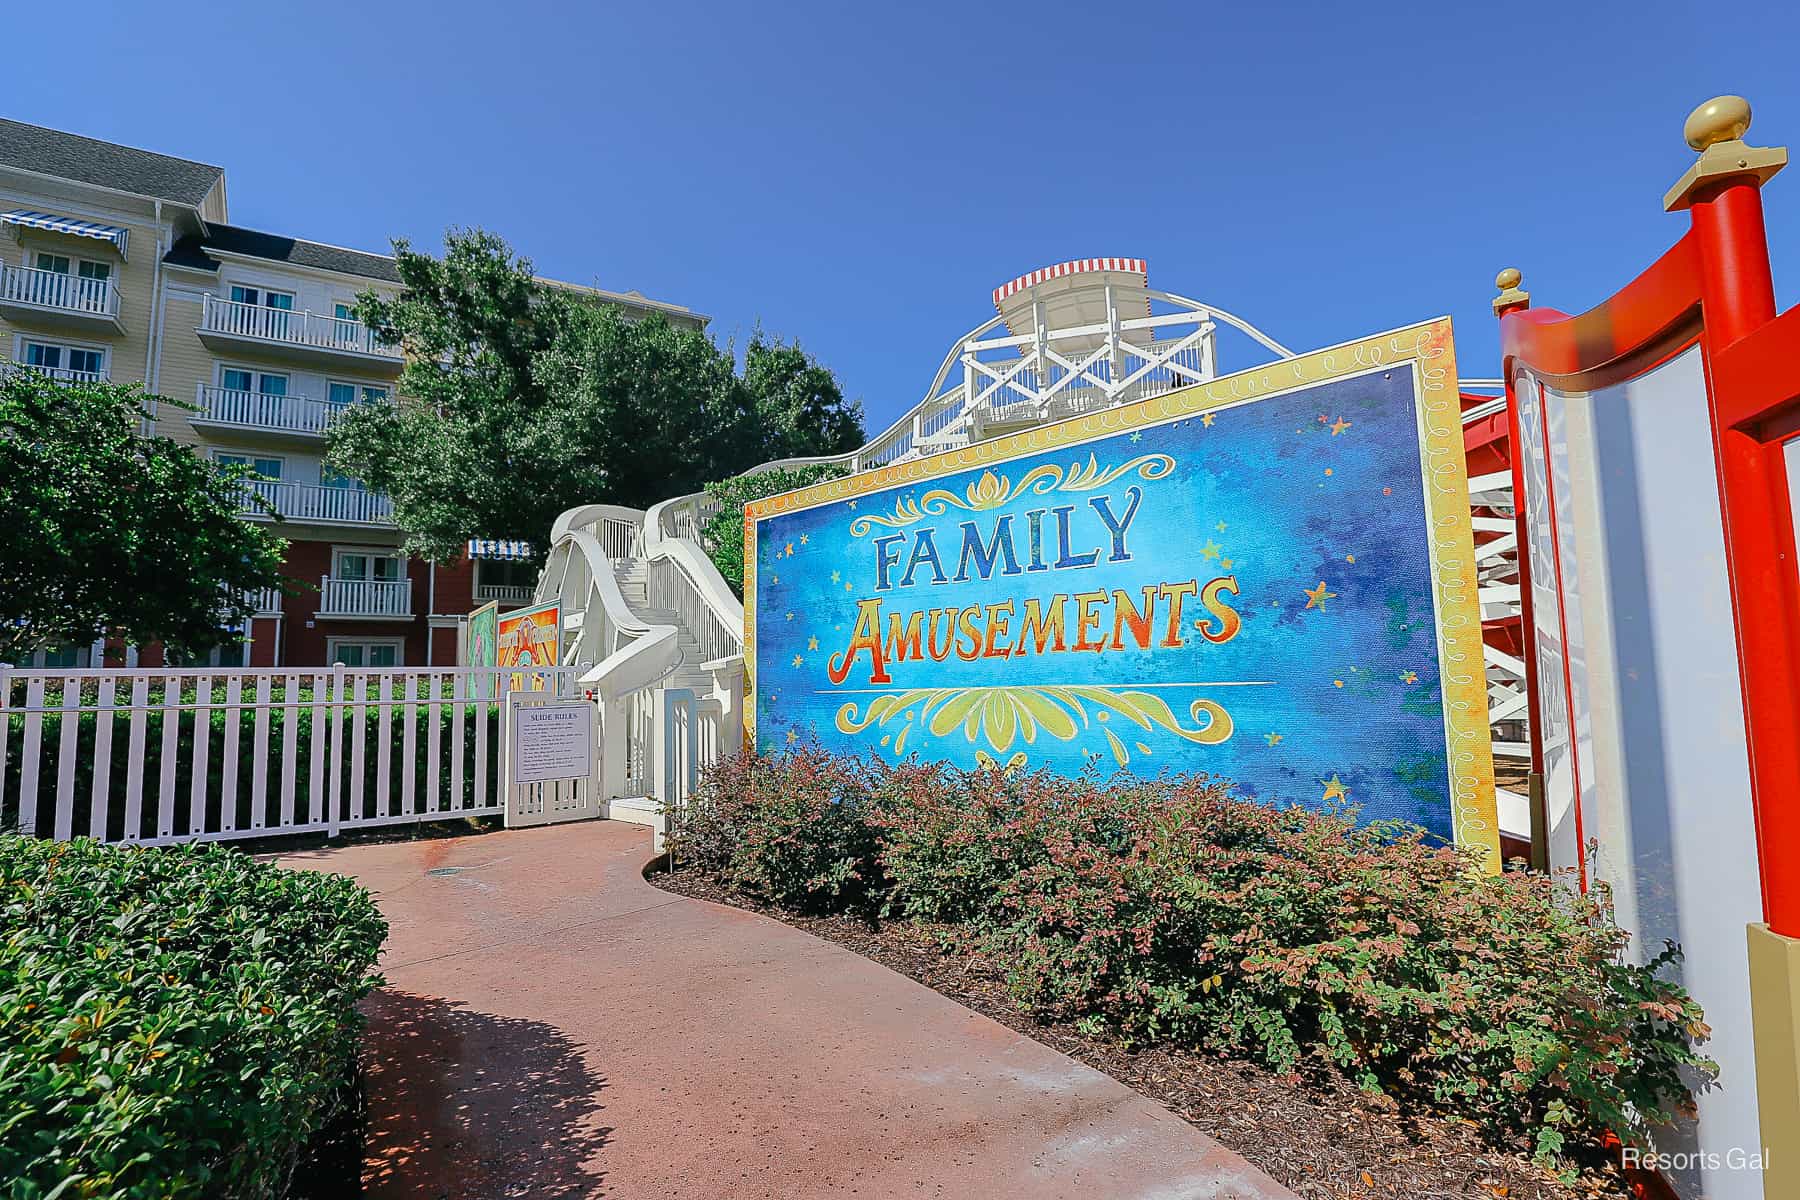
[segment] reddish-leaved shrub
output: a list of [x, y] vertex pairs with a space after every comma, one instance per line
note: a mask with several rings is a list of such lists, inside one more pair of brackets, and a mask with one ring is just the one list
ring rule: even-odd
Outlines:
[[746, 751], [711, 765], [690, 803], [672, 817], [668, 847], [676, 859], [705, 869], [740, 893], [803, 912], [840, 911], [863, 907], [874, 892], [875, 837], [866, 817], [870, 768], [858, 760], [831, 756], [815, 748], [806, 748], [772, 759]]
[[674, 838], [680, 854], [748, 893], [788, 907], [854, 909], [951, 925], [958, 940], [984, 951], [1023, 1002], [1047, 1017], [1072, 1018], [1138, 1043], [1170, 1042], [1256, 1058], [1282, 1073], [1329, 1065], [1365, 1087], [1424, 1101], [1480, 1123], [1497, 1136], [1528, 1134], [1541, 1160], [1555, 1161], [1569, 1132], [1589, 1141], [1608, 1129], [1634, 1140], [1690, 1103], [1682, 1072], [1711, 1069], [1693, 1046], [1708, 1033], [1697, 1005], [1666, 971], [1679, 955], [1673, 946], [1634, 962], [1604, 899], [1530, 873], [1484, 874], [1470, 852], [1431, 843], [1423, 830], [1400, 823], [1358, 825], [1351, 815], [1269, 806], [1233, 797], [1227, 784], [1198, 777], [1109, 780], [841, 759], [811, 748], [765, 759], [748, 754], [714, 768]]

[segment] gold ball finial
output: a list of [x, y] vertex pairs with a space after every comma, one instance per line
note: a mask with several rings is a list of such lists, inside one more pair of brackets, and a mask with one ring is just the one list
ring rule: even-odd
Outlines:
[[1749, 129], [1751, 122], [1751, 109], [1747, 100], [1734, 94], [1710, 99], [1693, 110], [1686, 120], [1683, 132], [1687, 144], [1696, 151], [1703, 151], [1711, 146], [1725, 141], [1740, 140]]
[[1522, 274], [1518, 269], [1509, 267], [1500, 271], [1495, 278], [1495, 287], [1502, 291], [1508, 291], [1517, 288], [1522, 281]]

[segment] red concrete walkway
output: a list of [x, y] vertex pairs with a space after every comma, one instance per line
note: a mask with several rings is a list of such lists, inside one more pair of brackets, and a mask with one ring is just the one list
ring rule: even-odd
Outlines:
[[640, 876], [651, 855], [647, 829], [608, 821], [453, 839], [359, 846], [285, 856], [285, 864], [351, 874], [373, 890], [392, 928], [383, 967], [389, 986], [370, 1001], [372, 1060], [368, 1194], [377, 1197], [811, 1198], [818, 1197], [1078, 1198], [1082, 1200], [1289, 1197], [1290, 1193], [1167, 1111], [1108, 1078], [860, 956], [769, 919], [659, 891]]

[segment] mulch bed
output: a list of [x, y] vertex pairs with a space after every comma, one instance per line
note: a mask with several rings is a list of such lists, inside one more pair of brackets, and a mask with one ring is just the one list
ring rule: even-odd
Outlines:
[[1068, 1022], [1043, 1022], [1021, 1009], [995, 974], [970, 957], [944, 955], [928, 929], [905, 921], [876, 926], [851, 917], [807, 917], [771, 908], [722, 888], [709, 876], [690, 868], [649, 874], [651, 883], [678, 894], [756, 911], [833, 942], [895, 970], [992, 1019], [1107, 1074], [1172, 1111], [1291, 1189], [1303, 1200], [1365, 1200], [1370, 1197], [1428, 1200], [1473, 1197], [1483, 1200], [1629, 1200], [1634, 1195], [1621, 1171], [1597, 1155], [1573, 1184], [1560, 1183], [1532, 1163], [1527, 1151], [1498, 1151], [1484, 1143], [1472, 1125], [1451, 1119], [1402, 1111], [1387, 1098], [1367, 1095], [1335, 1078], [1283, 1078], [1248, 1063], [1166, 1047], [1132, 1051], [1106, 1039], [1086, 1036]]

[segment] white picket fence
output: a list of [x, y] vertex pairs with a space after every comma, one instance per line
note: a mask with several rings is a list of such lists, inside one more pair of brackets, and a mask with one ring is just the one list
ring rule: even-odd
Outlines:
[[84, 835], [111, 842], [151, 844], [258, 837], [496, 815], [505, 810], [500, 768], [501, 706], [509, 689], [541, 687], [550, 696], [574, 695], [576, 667], [539, 668], [523, 674], [491, 668], [160, 669], [28, 670], [0, 666], [0, 828], [61, 839]]

